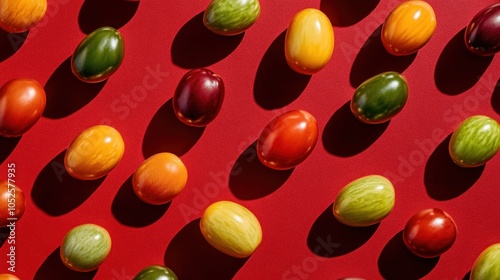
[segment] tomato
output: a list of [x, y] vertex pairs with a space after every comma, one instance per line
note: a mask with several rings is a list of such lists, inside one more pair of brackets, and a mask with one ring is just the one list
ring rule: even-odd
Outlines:
[[296, 166], [305, 160], [312, 152], [317, 142], [318, 134], [318, 126], [314, 117], [308, 112], [301, 110], [293, 110], [285, 113], [275, 118], [267, 125], [261, 133], [257, 143], [257, 153], [260, 160], [263, 164], [273, 169], [281, 170], [290, 169]]
[[164, 204], [170, 201], [178, 195], [185, 187], [187, 180], [187, 170], [180, 158], [173, 154], [164, 152], [156, 154], [150, 157], [144, 162], [140, 166], [135, 172], [133, 176], [133, 187], [136, 194], [141, 200], [147, 203], [157, 205]]
[[260, 223], [254, 214], [249, 210], [243, 206], [234, 202], [226, 201], [220, 201], [212, 204], [205, 210], [200, 221], [200, 227], [202, 234], [209, 244], [220, 251], [228, 255], [238, 258], [245, 258], [251, 255], [258, 247], [262, 240], [262, 231]]
[[119, 132], [112, 127], [105, 125], [98, 125], [89, 128], [82, 132], [70, 145], [66, 152], [64, 161], [65, 167], [69, 174], [75, 178], [82, 180], [89, 180], [101, 178], [109, 173], [118, 164], [122, 157], [125, 149], [124, 142]]
[[383, 45], [388, 52], [393, 55], [399, 56], [412, 54], [422, 48], [431, 38], [434, 33], [436, 26], [436, 19], [434, 11], [431, 5], [424, 1], [416, 0], [403, 2], [394, 9], [388, 16], [383, 25], [381, 34]]
[[433, 208], [420, 211], [410, 218], [403, 231], [403, 241], [407, 248], [416, 255], [425, 258], [433, 258], [442, 254], [452, 247], [455, 241], [457, 232], [456, 224], [450, 215], [444, 211], [440, 209]]
[[188, 125], [201, 127], [207, 125], [214, 120], [221, 109], [225, 93], [225, 89], [224, 84], [220, 76], [205, 68], [194, 69], [185, 74], [178, 85], [173, 98], [173, 105], [174, 111], [179, 120]]
[[212, 1], [207, 8], [204, 13], [203, 21], [206, 28], [216, 34], [230, 36], [239, 34], [250, 28], [257, 20], [260, 14], [260, 4], [258, 0], [212, 0]]
[[492, 55], [500, 51], [500, 3], [496, 3], [491, 5], [490, 5], [478, 12], [471, 21], [467, 27], [465, 33], [465, 43], [467, 48], [474, 53], [481, 55]]
[[85, 82], [91, 83], [95, 83], [103, 81], [107, 79], [117, 71], [123, 60], [125, 48], [121, 34], [115, 29], [111, 27], [101, 27], [86, 36], [77, 47], [73, 54], [71, 62], [72, 71], [77, 78]]
[[8, 32], [15, 33], [19, 33], [24, 32], [35, 26], [45, 15], [47, 8], [47, 0], [0, 0], [0, 28]]
[[111, 249], [111, 238], [107, 230], [98, 225], [92, 224], [83, 224], [70, 230], [65, 236], [60, 249], [60, 255], [63, 262], [67, 267], [75, 271], [82, 272], [86, 272], [94, 270], [100, 266], [107, 257]]
[[330, 21], [326, 15], [318, 9], [309, 8], [301, 11], [295, 15], [288, 28], [286, 33], [285, 44], [285, 54], [288, 65], [296, 72], [309, 75], [317, 72], [324, 68], [329, 61], [332, 55], [334, 47], [334, 33], [332, 25]]
[[[2, 181], [0, 184], [0, 227], [5, 227], [9, 225], [11, 221], [7, 220], [9, 218], [17, 218], [17, 222], [23, 216], [25, 209], [25, 199], [24, 192], [19, 188], [12, 183], [9, 184], [8, 181]], [[10, 215], [10, 209], [14, 208], [13, 213], [15, 215]]]
[[172, 270], [167, 267], [159, 265], [152, 265], [146, 267], [139, 272], [133, 279], [134, 280], [176, 280], [178, 279], [176, 275]]
[[17, 137], [22, 135], [35, 125], [41, 117], [46, 105], [46, 95], [44, 89], [37, 81], [30, 79], [19, 78], [8, 81], [0, 89], [0, 135], [7, 137]]
[[490, 246], [483, 251], [478, 257], [474, 263], [470, 276], [470, 280], [481, 280], [500, 279], [500, 243], [490, 245]]
[[0, 280], [20, 280], [17, 276], [10, 274], [0, 274]]

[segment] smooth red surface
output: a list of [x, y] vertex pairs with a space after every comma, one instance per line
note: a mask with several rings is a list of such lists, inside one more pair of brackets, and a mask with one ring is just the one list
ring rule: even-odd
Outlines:
[[[26, 195], [26, 211], [16, 228], [16, 275], [25, 279], [92, 279], [129, 279], [148, 264], [165, 264], [182, 279], [302, 279], [335, 279], [345, 277], [359, 277], [367, 279], [463, 279], [483, 249], [499, 241], [500, 219], [498, 202], [500, 157], [495, 157], [483, 167], [463, 170], [452, 162], [447, 151], [449, 136], [460, 122], [468, 116], [482, 114], [500, 120], [499, 58], [473, 55], [464, 46], [464, 29], [477, 12], [493, 2], [489, 0], [429, 1], [436, 11], [437, 27], [431, 40], [417, 54], [406, 57], [394, 57], [386, 53], [380, 39], [380, 27], [387, 15], [399, 2], [370, 0], [359, 2], [332, 0], [278, 1], [262, 0], [261, 18], [244, 34], [233, 37], [218, 37], [203, 26], [203, 11], [210, 1], [153, 0], [136, 2], [86, 0], [50, 0], [46, 18], [22, 41], [20, 35], [0, 34], [0, 85], [15, 77], [29, 77], [40, 81], [47, 94], [47, 107], [41, 120], [20, 139], [0, 139], [1, 178], [6, 179], [8, 162], [16, 162], [16, 182]], [[293, 109], [302, 109], [312, 113], [318, 122], [320, 140], [309, 158], [292, 171], [274, 171], [262, 166], [256, 156], [254, 144], [265, 125], [277, 115]], [[206, 206], [218, 200], [232, 200], [244, 205], [258, 217], [263, 229], [263, 242], [250, 258], [242, 260], [224, 256], [208, 245], [199, 231], [199, 219]], [[294, 14], [307, 7], [321, 8], [335, 25], [336, 46], [331, 60], [323, 70], [311, 77], [301, 75], [290, 70], [284, 57], [285, 30]], [[396, 204], [390, 215], [378, 226], [354, 230], [335, 221], [331, 209], [335, 196], [342, 187], [356, 178], [377, 173], [390, 178], [396, 190]], [[100, 123], [107, 123], [118, 129], [124, 138], [126, 150], [121, 163], [103, 179], [81, 182], [63, 172], [64, 151], [82, 130]], [[179, 122], [173, 111], [171, 100], [178, 83], [187, 70], [195, 67], [207, 67], [224, 78], [226, 93], [223, 107], [215, 120], [204, 129], [188, 127]], [[403, 72], [409, 83], [409, 100], [397, 118], [379, 126], [364, 125], [352, 116], [348, 104], [356, 87], [369, 77], [388, 70]], [[121, 68], [108, 81], [98, 84], [83, 84], [71, 74], [69, 57], [86, 34], [105, 24], [119, 28], [128, 47]], [[134, 195], [130, 176], [146, 158], [162, 150], [180, 155], [189, 172], [188, 182], [183, 192], [169, 204], [156, 207], [146, 205]], [[412, 255], [403, 245], [402, 230], [409, 217], [419, 210], [434, 207], [443, 209], [453, 217], [459, 230], [455, 245], [437, 260], [423, 260]], [[61, 263], [58, 249], [66, 232], [82, 223], [94, 223], [105, 227], [112, 237], [113, 247], [107, 259], [98, 270], [89, 274], [72, 273]], [[4, 242], [0, 250], [0, 272], [6, 272], [9, 245]], [[17, 53], [12, 49], [9, 38], [19, 47]], [[4, 240], [8, 232], [0, 230]]]

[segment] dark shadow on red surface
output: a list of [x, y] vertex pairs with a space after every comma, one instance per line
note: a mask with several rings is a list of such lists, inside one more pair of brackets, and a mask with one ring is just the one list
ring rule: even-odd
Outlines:
[[329, 258], [341, 256], [354, 251], [367, 242], [373, 235], [379, 227], [379, 223], [366, 227], [350, 227], [339, 222], [333, 215], [333, 204], [330, 204], [321, 214], [316, 220], [310, 229], [307, 240], [308, 248], [315, 254], [322, 257]]
[[106, 177], [94, 180], [87, 181], [75, 179], [65, 170], [64, 163], [65, 150], [59, 154], [46, 165], [38, 175], [35, 181], [31, 192], [31, 196], [35, 205], [48, 214], [52, 216], [58, 216], [63, 215], [75, 209], [86, 201], [97, 189], [103, 182]]
[[8, 138], [0, 136], [0, 164], [4, 162], [10, 155], [18, 144], [22, 137]]
[[289, 178], [293, 172], [294, 168], [287, 170], [276, 170], [269, 168], [262, 164], [257, 155], [256, 148], [256, 142], [254, 142], [241, 154], [233, 166], [230, 174], [229, 175], [229, 187], [232, 193], [239, 199], [246, 200], [258, 199], [271, 194], [281, 187]]
[[323, 145], [326, 151], [331, 154], [342, 157], [349, 157], [361, 153], [369, 147], [382, 135], [389, 125], [390, 121], [380, 124], [366, 124], [355, 118], [350, 108], [350, 100], [336, 111], [327, 123], [323, 131], [322, 138]]
[[439, 261], [439, 257], [426, 259], [417, 256], [412, 253], [405, 247], [402, 236], [403, 231], [402, 230], [390, 239], [383, 249], [378, 259], [378, 265], [379, 271], [383, 278], [387, 280], [398, 280], [402, 279], [409, 280], [415, 280], [420, 279], [432, 271]]
[[171, 49], [171, 54], [173, 63], [183, 68], [190, 69], [209, 66], [223, 59], [232, 53], [239, 45], [244, 37], [244, 33], [233, 36], [223, 36], [214, 34], [205, 27], [203, 23], [203, 16], [204, 12], [201, 12], [188, 21], [177, 33], [173, 41]]
[[483, 56], [475, 55], [466, 48], [464, 40], [464, 36], [465, 28], [457, 33], [447, 44], [443, 50], [437, 62], [434, 75], [435, 82], [438, 89], [442, 92], [449, 95], [454, 95], [459, 94], [471, 88], [477, 83], [492, 61], [494, 56]]
[[0, 228], [0, 248], [4, 245], [8, 238], [10, 233], [10, 229], [6, 227], [2, 228]]
[[94, 279], [94, 278], [98, 271], [98, 269], [88, 272], [76, 272], [71, 270], [65, 266], [61, 259], [60, 254], [60, 247], [58, 247], [47, 257], [43, 263], [39, 268], [36, 273], [33, 279], [36, 280], [45, 280], [50, 279], [57, 280], [55, 279], [87, 280]]
[[235, 258], [220, 252], [207, 243], [202, 235], [199, 227], [200, 219], [197, 219], [189, 223], [174, 236], [167, 248], [164, 259], [165, 265], [170, 268], [175, 272], [179, 279], [193, 280], [200, 279], [208, 279], [229, 280], [233, 278], [246, 262], [249, 258]]
[[363, 0], [359, 1], [343, 0], [322, 0], [320, 6], [320, 10], [324, 12], [329, 18], [333, 26], [340, 26], [344, 27], [353, 25], [360, 21], [369, 15], [377, 6], [380, 0]]
[[179, 120], [175, 114], [172, 103], [172, 99], [169, 99], [156, 113], [150, 122], [148, 126], [144, 137], [142, 149], [144, 157], [148, 158], [153, 155], [160, 152], [169, 152], [181, 157], [193, 147], [203, 134], [205, 127], [194, 127], [186, 125]]
[[257, 104], [263, 108], [269, 110], [281, 108], [291, 103], [299, 97], [309, 83], [311, 76], [300, 74], [292, 70], [287, 64], [284, 51], [284, 47], [286, 34], [286, 29], [274, 40], [265, 53], [259, 65], [254, 82], [254, 98]]
[[111, 209], [114, 217], [122, 224], [133, 227], [144, 227], [152, 224], [159, 220], [166, 212], [170, 206], [172, 202], [162, 205], [154, 205], [148, 204], [139, 199], [133, 190], [132, 181], [132, 176], [130, 176], [123, 184], [117, 193], [112, 203]]
[[21, 33], [9, 33], [5, 31], [0, 29], [0, 62], [4, 61], [13, 55], [21, 48], [25, 41], [30, 31], [28, 31]]
[[499, 79], [496, 84], [496, 85], [492, 94], [491, 100], [491, 104], [496, 113], [500, 114], [500, 79]]
[[108, 0], [104, 1], [100, 0], [85, 0], [80, 10], [78, 17], [78, 21], [81, 31], [87, 34], [101, 27], [107, 26], [119, 29], [130, 21], [136, 13], [140, 2], [138, 1], [112, 0]]
[[361, 48], [354, 61], [350, 73], [350, 84], [356, 88], [362, 83], [368, 79], [374, 76], [387, 71], [393, 71], [401, 73], [409, 67], [416, 57], [417, 53], [404, 56], [395, 56], [388, 53], [383, 46], [381, 38], [381, 34], [382, 24], [369, 37]]
[[466, 275], [461, 279], [463, 280], [470, 280], [471, 271], [468, 271]]
[[442, 142], [441, 142], [428, 159], [426, 164], [424, 176], [424, 182], [428, 195], [432, 198], [441, 201], [453, 199], [463, 194], [475, 184], [480, 177], [484, 170], [485, 165], [473, 168], [464, 168], [457, 165], [453, 162], [450, 156], [448, 147], [451, 138], [451, 134]]
[[85, 83], [74, 76], [71, 69], [71, 55], [61, 64], [58, 67], [51, 76], [44, 87], [47, 99], [46, 107], [43, 114], [46, 118], [56, 119], [63, 118], [74, 113], [92, 101], [98, 94], [106, 84], [107, 80], [99, 83]]

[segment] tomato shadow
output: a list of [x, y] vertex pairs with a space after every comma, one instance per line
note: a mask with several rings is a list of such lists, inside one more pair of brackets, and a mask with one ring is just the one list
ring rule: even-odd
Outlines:
[[327, 258], [339, 257], [354, 251], [359, 248], [370, 239], [379, 227], [379, 223], [365, 227], [352, 227], [343, 224], [336, 219], [333, 214], [333, 204], [330, 204], [315, 221], [310, 230], [307, 239], [307, 246], [315, 255]]
[[359, 154], [368, 148], [382, 135], [389, 125], [390, 121], [379, 124], [366, 124], [355, 118], [350, 108], [350, 100], [336, 111], [327, 123], [323, 131], [322, 138], [323, 145], [326, 151], [331, 154], [342, 157], [350, 157]]
[[463, 194], [473, 186], [480, 177], [484, 170], [485, 165], [473, 168], [464, 168], [457, 165], [453, 162], [450, 156], [448, 147], [451, 137], [451, 133], [444, 141], [440, 143], [430, 156], [426, 163], [424, 177], [424, 182], [428, 195], [432, 198], [441, 201], [449, 200], [457, 197]]
[[188, 21], [178, 32], [175, 37], [172, 44], [171, 50], [172, 62], [176, 65], [186, 69], [190, 69], [209, 66], [223, 59], [232, 53], [239, 45], [244, 37], [244, 33], [233, 36], [223, 36], [214, 34], [205, 27], [203, 23], [203, 16], [204, 12], [201, 12]]
[[88, 272], [79, 272], [73, 271], [66, 267], [62, 261], [60, 255], [60, 247], [58, 247], [48, 256], [39, 268], [36, 273], [33, 279], [36, 280], [59, 279], [84, 280], [89, 280], [94, 279], [98, 271], [98, 269]]
[[56, 69], [47, 82], [44, 88], [47, 100], [43, 116], [52, 119], [58, 119], [66, 117], [74, 113], [82, 108], [93, 100], [103, 88], [108, 80], [98, 83], [85, 83], [74, 76], [71, 69], [71, 55]]
[[235, 258], [220, 252], [211, 246], [203, 237], [199, 226], [200, 220], [199, 218], [190, 222], [174, 236], [167, 248], [164, 259], [165, 265], [170, 268], [175, 272], [179, 279], [216, 279], [223, 280], [228, 279], [233, 279], [237, 272], [241, 269], [249, 258]]
[[385, 246], [379, 256], [378, 261], [378, 265], [379, 271], [382, 277], [387, 280], [397, 280], [401, 279], [410, 280], [415, 280], [420, 279], [432, 271], [439, 261], [440, 257], [430, 258], [422, 258], [415, 255], [408, 250], [404, 244], [402, 235], [404, 234], [402, 230], [390, 239], [390, 240]]
[[357, 23], [366, 17], [376, 8], [380, 1], [381, 0], [363, 0], [355, 2], [350, 0], [321, 0], [320, 9], [322, 11], [327, 15], [331, 22], [333, 26], [347, 27], [353, 25]]
[[10, 57], [14, 55], [22, 46], [26, 40], [29, 33], [28, 31], [21, 33], [10, 33], [0, 29], [0, 63], [6, 60]]
[[263, 108], [269, 110], [281, 108], [291, 103], [299, 97], [306, 87], [311, 79], [311, 75], [306, 75], [300, 74], [292, 70], [287, 64], [284, 51], [284, 47], [286, 34], [286, 29], [272, 42], [263, 57], [259, 65], [254, 82], [254, 98], [257, 104]]
[[293, 172], [294, 168], [286, 170], [276, 170], [269, 168], [262, 164], [257, 155], [256, 146], [256, 142], [254, 142], [239, 156], [232, 168], [229, 178], [229, 188], [236, 197], [243, 200], [251, 200], [261, 198], [271, 194], [280, 188], [289, 178]]
[[104, 1], [100, 0], [85, 0], [80, 10], [78, 17], [78, 21], [81, 31], [88, 34], [101, 27], [108, 26], [117, 29], [121, 28], [131, 20], [135, 14], [138, 8], [140, 1], [108, 0]]
[[170, 206], [172, 202], [162, 205], [154, 205], [148, 204], [139, 199], [133, 190], [132, 179], [132, 175], [122, 184], [113, 201], [111, 208], [113, 216], [122, 224], [133, 227], [144, 227], [152, 224], [160, 219], [166, 212]]
[[500, 114], [500, 79], [499, 79], [496, 84], [492, 94], [491, 101], [491, 103], [492, 107], [497, 114]]
[[385, 49], [382, 43], [381, 36], [382, 25], [380, 25], [369, 37], [361, 48], [354, 61], [350, 73], [350, 82], [353, 87], [357, 87], [366, 80], [381, 73], [389, 71], [393, 71], [401, 73], [409, 67], [417, 56], [417, 53], [404, 56], [395, 56], [388, 53]]
[[462, 280], [470, 280], [471, 278], [470, 279], [471, 271], [468, 271], [464, 277], [463, 276]]
[[64, 164], [65, 150], [52, 159], [42, 170], [38, 175], [35, 181], [31, 192], [31, 196], [36, 206], [49, 215], [54, 216], [58, 216], [66, 214], [75, 209], [86, 201], [97, 189], [103, 182], [106, 177], [94, 180], [79, 180], [72, 177], [65, 169]]
[[8, 138], [0, 136], [0, 164], [4, 162], [10, 155], [14, 150], [18, 144], [22, 137]]
[[148, 158], [153, 155], [160, 152], [169, 152], [181, 156], [188, 152], [196, 143], [201, 137], [204, 131], [205, 127], [195, 127], [189, 126], [181, 122], [177, 117], [173, 109], [172, 99], [169, 99], [156, 113], [150, 122], [148, 126], [144, 137], [142, 149], [144, 157]]
[[10, 233], [10, 229], [6, 227], [2, 227], [4, 228], [0, 228], [0, 249], [4, 245], [8, 238]]
[[434, 75], [434, 79], [437, 87], [441, 92], [450, 95], [457, 95], [473, 87], [480, 79], [492, 61], [494, 56], [483, 56], [475, 55], [466, 48], [464, 38], [465, 28], [457, 33], [446, 45], [440, 55], [437, 62]]

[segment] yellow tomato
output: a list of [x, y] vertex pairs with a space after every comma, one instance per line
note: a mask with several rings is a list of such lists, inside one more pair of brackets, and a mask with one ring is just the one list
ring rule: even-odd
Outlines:
[[106, 175], [118, 164], [122, 157], [124, 152], [124, 142], [119, 132], [115, 129], [106, 125], [99, 125], [89, 128], [82, 132], [70, 145], [65, 155], [65, 167], [69, 174], [75, 178], [82, 180], [90, 180], [97, 179]]
[[262, 230], [259, 222], [255, 215], [249, 210], [241, 205], [230, 201], [220, 201], [212, 204], [205, 210], [200, 222], [200, 228], [202, 233], [205, 238], [213, 247], [226, 254], [238, 258], [244, 258], [250, 256], [258, 247], [262, 240]]
[[47, 0], [0, 0], [0, 28], [1, 28], [8, 32], [17, 33], [27, 31], [38, 23], [44, 17], [47, 7]]
[[187, 180], [187, 169], [179, 157], [171, 153], [159, 153], [152, 156], [142, 163], [140, 167], [135, 172], [133, 176], [133, 187], [136, 194], [140, 199], [147, 203], [157, 205], [164, 204], [170, 201], [178, 195], [185, 187]]
[[297, 13], [290, 24], [286, 34], [285, 45], [285, 54], [288, 65], [295, 71], [302, 74], [313, 74], [324, 68], [329, 61], [332, 55], [334, 47], [334, 34], [332, 24], [326, 15], [318, 9], [308, 8]]
[[20, 280], [17, 276], [10, 274], [0, 274], [0, 280]]
[[390, 54], [398, 56], [408, 55], [417, 51], [425, 45], [430, 39], [434, 33], [436, 26], [436, 18], [433, 8], [427, 2], [418, 0], [403, 2], [392, 11], [384, 22], [381, 35], [383, 44], [385, 48]]

